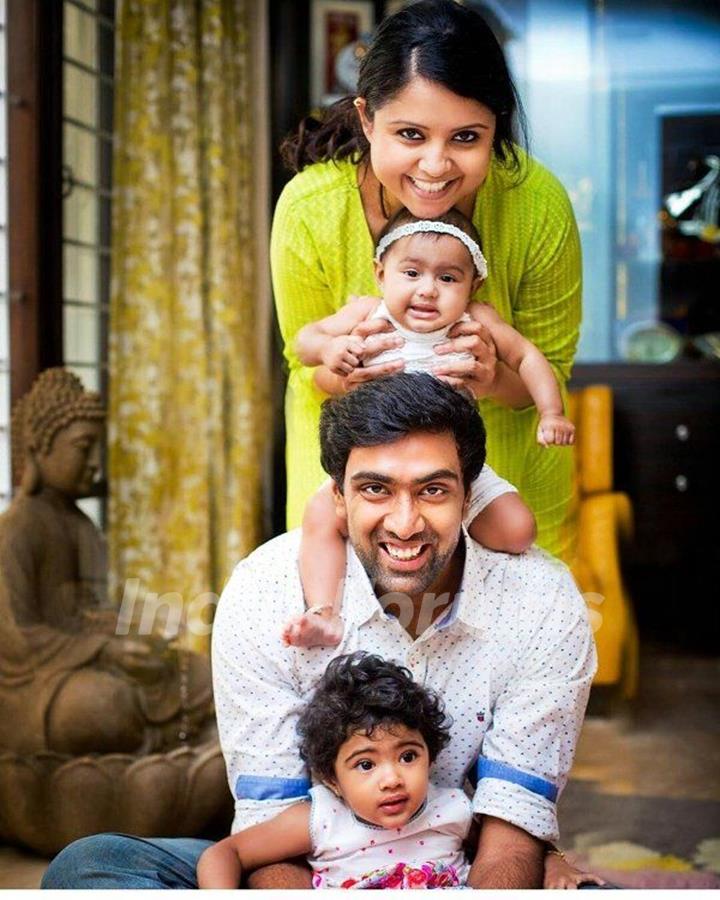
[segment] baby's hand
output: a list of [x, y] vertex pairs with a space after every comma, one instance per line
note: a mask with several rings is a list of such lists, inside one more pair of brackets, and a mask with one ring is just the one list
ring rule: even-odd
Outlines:
[[364, 346], [363, 338], [355, 335], [340, 335], [328, 341], [322, 353], [322, 363], [336, 375], [345, 376], [351, 373], [360, 363]]
[[575, 427], [572, 422], [563, 415], [549, 414], [545, 414], [540, 417], [537, 433], [537, 439], [538, 443], [544, 446], [555, 445], [570, 445], [574, 443], [575, 435]]
[[404, 344], [404, 340], [396, 331], [390, 322], [380, 319], [373, 319], [360, 322], [352, 331], [353, 336], [361, 338], [363, 342], [361, 356], [364, 365], [372, 364], [372, 358], [385, 351], [397, 348]]
[[581, 871], [569, 864], [565, 858], [555, 853], [548, 853], [545, 858], [544, 889], [577, 889], [580, 884], [589, 882], [599, 885], [607, 884], [602, 878], [591, 873]]

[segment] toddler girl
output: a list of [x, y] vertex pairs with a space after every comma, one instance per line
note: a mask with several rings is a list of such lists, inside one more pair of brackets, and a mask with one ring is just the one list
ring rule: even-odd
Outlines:
[[[307, 854], [315, 888], [447, 888], [465, 885], [470, 868], [463, 847], [472, 823], [472, 803], [460, 788], [438, 788], [429, 783], [429, 767], [449, 740], [449, 723], [437, 695], [414, 682], [408, 670], [378, 657], [360, 652], [332, 659], [299, 720], [300, 752], [318, 783], [310, 791], [310, 800], [294, 804], [273, 818], [228, 837], [205, 851], [198, 862], [198, 882], [200, 888], [236, 888], [247, 871]], [[559, 859], [552, 861], [559, 878], [580, 875]]]
[[[330, 394], [344, 391], [343, 379], [357, 367], [403, 361], [405, 371], [433, 372], [434, 368], [454, 357], [474, 359], [470, 353], [437, 355], [433, 348], [446, 341], [449, 330], [459, 321], [473, 319], [484, 324], [495, 344], [499, 359], [519, 374], [539, 411], [537, 438], [541, 444], [572, 444], [575, 426], [564, 416], [561, 394], [550, 365], [539, 350], [503, 320], [489, 304], [470, 301], [487, 276], [487, 266], [474, 225], [455, 209], [436, 219], [419, 220], [403, 208], [388, 224], [379, 237], [375, 258], [376, 276], [384, 298], [358, 297], [331, 316], [302, 328], [295, 345], [302, 364], [316, 367], [316, 384]], [[299, 566], [308, 612], [288, 622], [281, 634], [285, 643], [301, 646], [337, 645], [342, 637], [343, 625], [340, 611], [345, 561], [345, 534], [342, 520], [336, 515], [331, 482], [325, 483], [307, 504], [304, 517]], [[511, 484], [497, 476], [487, 464], [472, 485], [464, 521], [473, 539], [493, 550], [516, 553], [526, 550], [535, 538], [535, 520]], [[364, 339], [353, 332], [364, 320], [382, 318], [397, 335], [396, 346], [378, 354], [373, 336]]]

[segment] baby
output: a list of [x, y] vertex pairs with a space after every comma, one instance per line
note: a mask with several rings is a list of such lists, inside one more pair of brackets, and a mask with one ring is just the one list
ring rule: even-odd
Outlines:
[[[474, 225], [455, 209], [435, 220], [418, 220], [404, 208], [389, 222], [379, 237], [375, 257], [376, 276], [383, 293], [383, 301], [368, 296], [352, 300], [335, 314], [303, 328], [296, 339], [296, 350], [303, 365], [316, 366], [316, 382], [329, 393], [342, 389], [341, 380], [357, 367], [402, 361], [405, 371], [433, 372], [435, 367], [455, 359], [474, 359], [470, 353], [436, 355], [434, 348], [448, 340], [448, 333], [458, 321], [476, 320], [484, 325], [494, 341], [499, 359], [519, 374], [539, 412], [537, 439], [542, 445], [574, 443], [574, 425], [564, 416], [561, 394], [551, 366], [537, 348], [503, 320], [489, 304], [469, 301], [487, 277], [487, 266]], [[331, 482], [327, 482], [309, 501], [304, 514], [299, 566], [308, 611], [288, 622], [281, 635], [285, 643], [300, 646], [336, 646], [342, 638], [343, 624], [340, 611], [346, 553], [344, 525], [336, 514]], [[490, 549], [518, 554], [528, 548], [535, 538], [535, 521], [514, 487], [485, 466], [471, 488], [464, 521], [472, 538]], [[363, 339], [352, 331], [367, 319], [384, 319], [396, 333], [396, 347], [377, 353], [375, 336]]]
[[[299, 720], [300, 752], [318, 783], [310, 790], [309, 800], [293, 804], [275, 817], [222, 840], [202, 853], [197, 870], [199, 888], [238, 888], [243, 875], [254, 869], [306, 854], [313, 873], [313, 888], [451, 888], [465, 885], [470, 867], [463, 848], [472, 824], [472, 803], [460, 788], [437, 788], [429, 782], [429, 768], [449, 740], [449, 724], [438, 696], [415, 682], [407, 669], [362, 652], [332, 659]], [[597, 880], [568, 866], [556, 853], [546, 857], [545, 887], [576, 886], [582, 880]]]

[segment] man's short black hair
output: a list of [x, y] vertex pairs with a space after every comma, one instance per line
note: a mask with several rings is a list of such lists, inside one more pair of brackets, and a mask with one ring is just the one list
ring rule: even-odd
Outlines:
[[400, 373], [387, 377], [373, 380], [340, 397], [329, 399], [323, 404], [320, 421], [321, 464], [342, 491], [347, 460], [353, 448], [376, 446], [393, 442], [416, 432], [447, 433], [453, 434], [461, 467], [465, 491], [479, 474], [485, 461], [485, 428], [475, 405], [453, 388], [427, 373]]
[[359, 732], [371, 737], [375, 728], [401, 725], [421, 733], [428, 748], [430, 762], [434, 761], [438, 754], [449, 742], [451, 721], [445, 713], [442, 701], [436, 693], [414, 681], [408, 669], [375, 655], [360, 651], [332, 659], [300, 716], [296, 727], [300, 736], [300, 754], [317, 779], [327, 782], [335, 778], [335, 765], [339, 749], [352, 734]]

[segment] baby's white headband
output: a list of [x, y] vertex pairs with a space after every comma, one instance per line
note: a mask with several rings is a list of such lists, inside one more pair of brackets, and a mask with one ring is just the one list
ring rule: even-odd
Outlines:
[[433, 232], [450, 235], [458, 239], [466, 246], [472, 258], [479, 277], [485, 280], [488, 272], [486, 260], [478, 244], [462, 230], [456, 226], [451, 224], [434, 220], [420, 220], [396, 227], [382, 238], [377, 247], [375, 257], [375, 261], [379, 262], [383, 255], [392, 244], [398, 240], [413, 234]]

